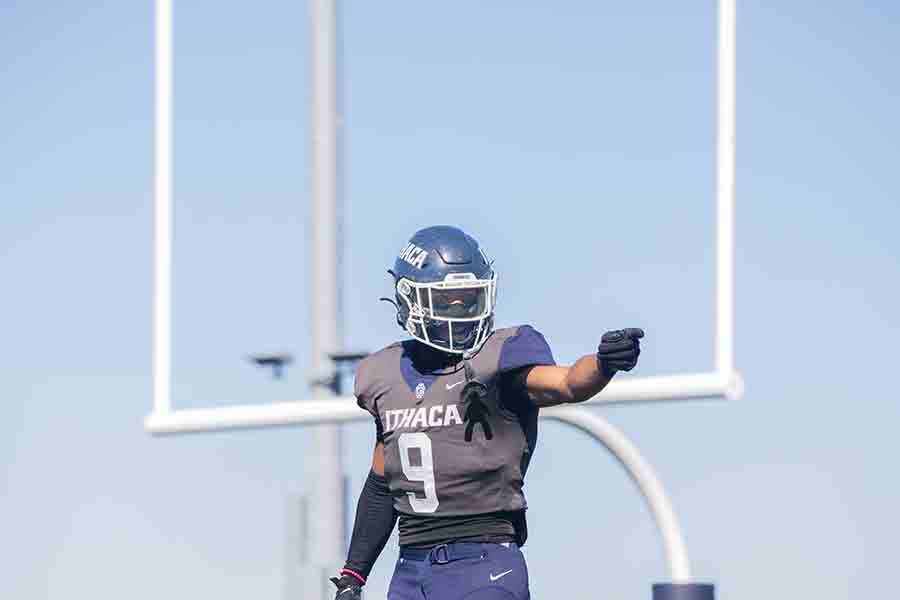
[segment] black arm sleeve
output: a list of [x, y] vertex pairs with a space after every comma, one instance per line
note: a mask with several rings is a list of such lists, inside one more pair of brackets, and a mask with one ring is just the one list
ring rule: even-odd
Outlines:
[[383, 549], [393, 530], [397, 519], [387, 481], [384, 477], [370, 471], [358, 501], [354, 525], [345, 569], [361, 576], [367, 578], [375, 562]]

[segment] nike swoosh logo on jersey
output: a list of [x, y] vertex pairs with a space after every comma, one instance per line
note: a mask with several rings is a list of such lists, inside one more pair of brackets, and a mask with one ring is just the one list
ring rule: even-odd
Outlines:
[[490, 576], [490, 580], [493, 582], [498, 580], [513, 571], [511, 568], [510, 570], [506, 571], [495, 576], [491, 573]]
[[446, 389], [448, 390], [452, 389], [452, 388], [462, 384], [466, 381], [464, 380], [451, 384], [446, 384]]

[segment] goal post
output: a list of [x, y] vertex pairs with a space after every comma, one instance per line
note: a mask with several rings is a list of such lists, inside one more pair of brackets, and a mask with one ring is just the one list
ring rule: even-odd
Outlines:
[[[331, 397], [318, 388], [311, 399], [298, 399], [277, 403], [186, 409], [175, 407], [171, 395], [172, 309], [172, 263], [173, 79], [172, 0], [155, 0], [154, 179], [153, 402], [143, 426], [151, 434], [172, 434], [295, 425], [330, 425], [372, 418], [358, 407], [353, 396]], [[701, 399], [737, 399], [743, 395], [743, 381], [734, 361], [735, 233], [735, 152], [736, 0], [718, 0], [716, 146], [716, 172], [714, 363], [708, 372], [630, 378], [612, 381], [588, 406]], [[313, 133], [314, 159], [314, 214], [317, 221], [314, 256], [329, 253], [336, 260], [339, 243], [337, 236], [337, 116], [334, 0], [311, 0], [314, 47]], [[686, 547], [673, 508], [653, 470], [627, 438], [598, 415], [582, 406], [566, 406], [542, 411], [542, 416], [572, 424], [600, 441], [624, 467], [646, 499], [663, 540], [672, 583], [653, 586], [656, 600], [711, 600], [712, 585], [692, 583]], [[314, 265], [314, 285], [325, 288], [314, 308], [325, 320], [314, 324], [314, 370], [319, 381], [327, 375], [328, 355], [340, 339], [338, 282], [323, 277]]]

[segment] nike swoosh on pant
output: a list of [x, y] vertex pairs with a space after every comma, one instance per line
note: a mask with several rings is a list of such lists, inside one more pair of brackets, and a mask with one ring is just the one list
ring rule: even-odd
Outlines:
[[498, 580], [508, 574], [512, 572], [512, 568], [511, 570], [506, 571], [495, 576], [491, 573], [490, 575], [490, 579], [492, 582]]

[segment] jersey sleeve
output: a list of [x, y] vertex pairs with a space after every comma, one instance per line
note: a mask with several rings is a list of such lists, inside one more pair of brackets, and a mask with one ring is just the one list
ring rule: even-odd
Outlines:
[[532, 404], [525, 389], [525, 377], [530, 366], [554, 366], [556, 363], [549, 346], [542, 334], [529, 325], [524, 325], [519, 328], [516, 334], [510, 337], [505, 341], [501, 351], [498, 369], [501, 379], [501, 404], [507, 409], [520, 414], [532, 412], [536, 409]]
[[375, 422], [378, 440], [381, 441], [383, 436], [383, 427], [377, 405], [376, 398], [376, 383], [371, 365], [364, 359], [358, 366], [354, 382], [354, 394], [359, 406], [371, 414]]
[[501, 375], [517, 371], [524, 367], [540, 365], [552, 366], [556, 364], [549, 345], [542, 334], [529, 325], [520, 326], [515, 335], [511, 336], [505, 340], [500, 353], [498, 369]]

